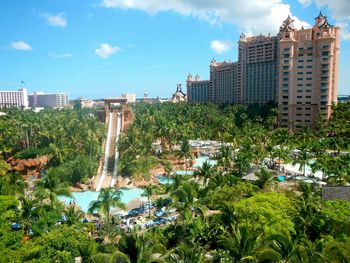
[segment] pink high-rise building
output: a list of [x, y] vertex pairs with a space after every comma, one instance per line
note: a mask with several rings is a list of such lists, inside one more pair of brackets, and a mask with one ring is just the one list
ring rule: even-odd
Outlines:
[[[320, 14], [315, 19], [315, 25], [309, 29], [296, 29], [293, 24], [293, 20], [289, 17], [282, 23], [279, 32], [276, 36], [267, 35], [249, 36], [241, 35], [238, 44], [238, 62], [219, 62], [212, 60], [210, 67], [210, 81], [200, 81], [191, 78], [187, 79], [187, 90], [192, 93], [188, 97], [188, 101], [209, 101], [217, 103], [237, 103], [246, 105], [253, 104], [265, 104], [269, 102], [278, 102], [280, 127], [301, 128], [305, 126], [313, 126], [320, 115], [330, 118], [332, 104], [337, 102], [338, 88], [338, 68], [339, 60], [340, 28], [328, 24], [327, 17]], [[204, 99], [193, 99], [204, 93]]]
[[315, 19], [315, 23], [313, 27], [309, 29], [302, 28], [298, 31], [293, 24], [293, 20], [289, 17], [285, 20], [280, 28], [279, 35], [279, 96], [278, 100], [280, 125], [284, 127], [299, 128], [306, 126], [313, 126], [317, 120], [318, 116], [321, 114], [328, 118], [330, 117], [332, 104], [337, 102], [338, 86], [338, 67], [339, 59], [340, 29], [329, 24], [326, 17], [320, 13]]

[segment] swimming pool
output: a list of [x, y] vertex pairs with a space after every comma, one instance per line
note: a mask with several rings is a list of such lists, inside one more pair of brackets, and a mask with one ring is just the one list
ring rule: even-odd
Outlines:
[[156, 178], [158, 179], [160, 184], [173, 184], [174, 182], [174, 180], [165, 176], [158, 175]]
[[195, 163], [193, 167], [197, 168], [201, 168], [204, 162], [207, 161], [211, 166], [212, 164], [212, 166], [217, 164], [217, 160], [212, 160], [207, 156], [199, 156], [199, 157], [195, 159]]
[[173, 172], [175, 175], [175, 173], [179, 175], [187, 175], [185, 174], [189, 175], [193, 175], [194, 172], [192, 171], [187, 171], [187, 172], [184, 170], [178, 170]]
[[[76, 204], [81, 207], [82, 211], [87, 212], [91, 201], [93, 201], [97, 200], [99, 193], [100, 192], [90, 191], [87, 191], [83, 192], [72, 192], [72, 194], [75, 199]], [[133, 200], [133, 199], [140, 198], [145, 190], [138, 188], [134, 188], [132, 189], [120, 189], [121, 193], [122, 193], [121, 197], [121, 201], [125, 204], [126, 204]], [[69, 204], [69, 202], [73, 200], [73, 199], [61, 196], [60, 195], [59, 200], [63, 201], [65, 204]]]

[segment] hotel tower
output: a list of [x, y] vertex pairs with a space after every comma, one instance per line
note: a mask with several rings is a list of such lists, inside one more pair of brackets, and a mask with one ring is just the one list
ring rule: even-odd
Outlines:
[[232, 103], [237, 103], [246, 105], [253, 104], [261, 105], [270, 102], [278, 102], [279, 122], [282, 127], [299, 128], [306, 126], [313, 126], [321, 113], [328, 119], [331, 114], [331, 105], [337, 101], [338, 85], [338, 69], [339, 57], [340, 29], [329, 24], [326, 17], [320, 13], [315, 19], [315, 25], [309, 29], [296, 29], [290, 16], [282, 23], [279, 32], [276, 36], [262, 35], [248, 37], [242, 34], [238, 43], [238, 62], [219, 62], [212, 60], [210, 67], [210, 80], [200, 80], [198, 74], [194, 79], [190, 74], [187, 78], [187, 87], [188, 101], [197, 102]]
[[315, 25], [310, 29], [306, 29], [302, 28], [298, 31], [293, 24], [293, 20], [289, 17], [285, 20], [280, 28], [279, 35], [279, 94], [278, 98], [279, 116], [280, 125], [284, 127], [296, 128], [300, 128], [304, 126], [313, 126], [317, 120], [318, 116], [321, 114], [328, 118], [330, 117], [332, 104], [337, 102], [338, 86], [338, 67], [339, 59], [340, 29], [329, 24], [326, 17], [320, 13], [315, 19]]

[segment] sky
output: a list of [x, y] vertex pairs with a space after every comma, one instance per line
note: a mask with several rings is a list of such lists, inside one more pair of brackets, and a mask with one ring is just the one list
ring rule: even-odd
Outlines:
[[169, 97], [176, 89], [176, 84], [181, 83], [185, 91], [186, 76], [198, 74], [204, 79], [209, 79], [209, 63], [214, 58], [218, 61], [237, 61], [237, 42], [242, 31], [245, 35], [260, 34], [276, 34], [283, 20], [290, 14], [294, 20], [297, 27], [311, 27], [314, 23], [314, 19], [320, 11], [327, 15], [331, 24], [341, 26], [341, 40], [339, 74], [339, 94], [350, 94], [350, 0], [73, 0], [0, 0], [0, 90], [16, 90], [22, 86], [21, 80], [29, 92], [68, 92], [71, 100], [78, 97], [93, 98], [115, 97], [127, 92], [136, 93], [137, 97], [142, 97], [145, 92], [151, 97]]

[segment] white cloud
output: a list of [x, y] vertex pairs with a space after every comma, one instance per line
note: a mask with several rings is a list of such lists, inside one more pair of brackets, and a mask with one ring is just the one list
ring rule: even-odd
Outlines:
[[225, 52], [229, 51], [232, 47], [232, 42], [230, 41], [226, 41], [212, 40], [211, 43], [210, 48], [215, 52], [219, 54], [225, 53]]
[[120, 50], [121, 49], [117, 46], [113, 46], [115, 47], [108, 45], [110, 44], [104, 43], [102, 44], [101, 44], [99, 48], [95, 49], [95, 53], [102, 58], [107, 58]]
[[[219, 0], [203, 0], [201, 1], [195, 0], [111, 0], [101, 0], [101, 7], [111, 8], [134, 9], [138, 9], [151, 14], [155, 14], [164, 11], [172, 11], [185, 16], [193, 16], [206, 21], [212, 24], [229, 23], [239, 27], [240, 30], [247, 34], [258, 34], [277, 33], [282, 23], [291, 12], [290, 5], [285, 3], [281, 0]], [[309, 27], [308, 23], [300, 20], [295, 16], [295, 27]]]
[[62, 12], [55, 15], [56, 14], [44, 13], [40, 15], [46, 18], [47, 23], [52, 26], [62, 27], [62, 28], [67, 26], [67, 18], [65, 14], [65, 13], [62, 13]]
[[27, 43], [23, 41], [20, 41], [16, 42], [12, 42], [10, 45], [10, 46], [12, 49], [21, 50], [32, 50], [32, 47]]
[[53, 58], [61, 59], [68, 58], [72, 57], [72, 54], [71, 53], [57, 54], [53, 53], [49, 53], [49, 56]]

